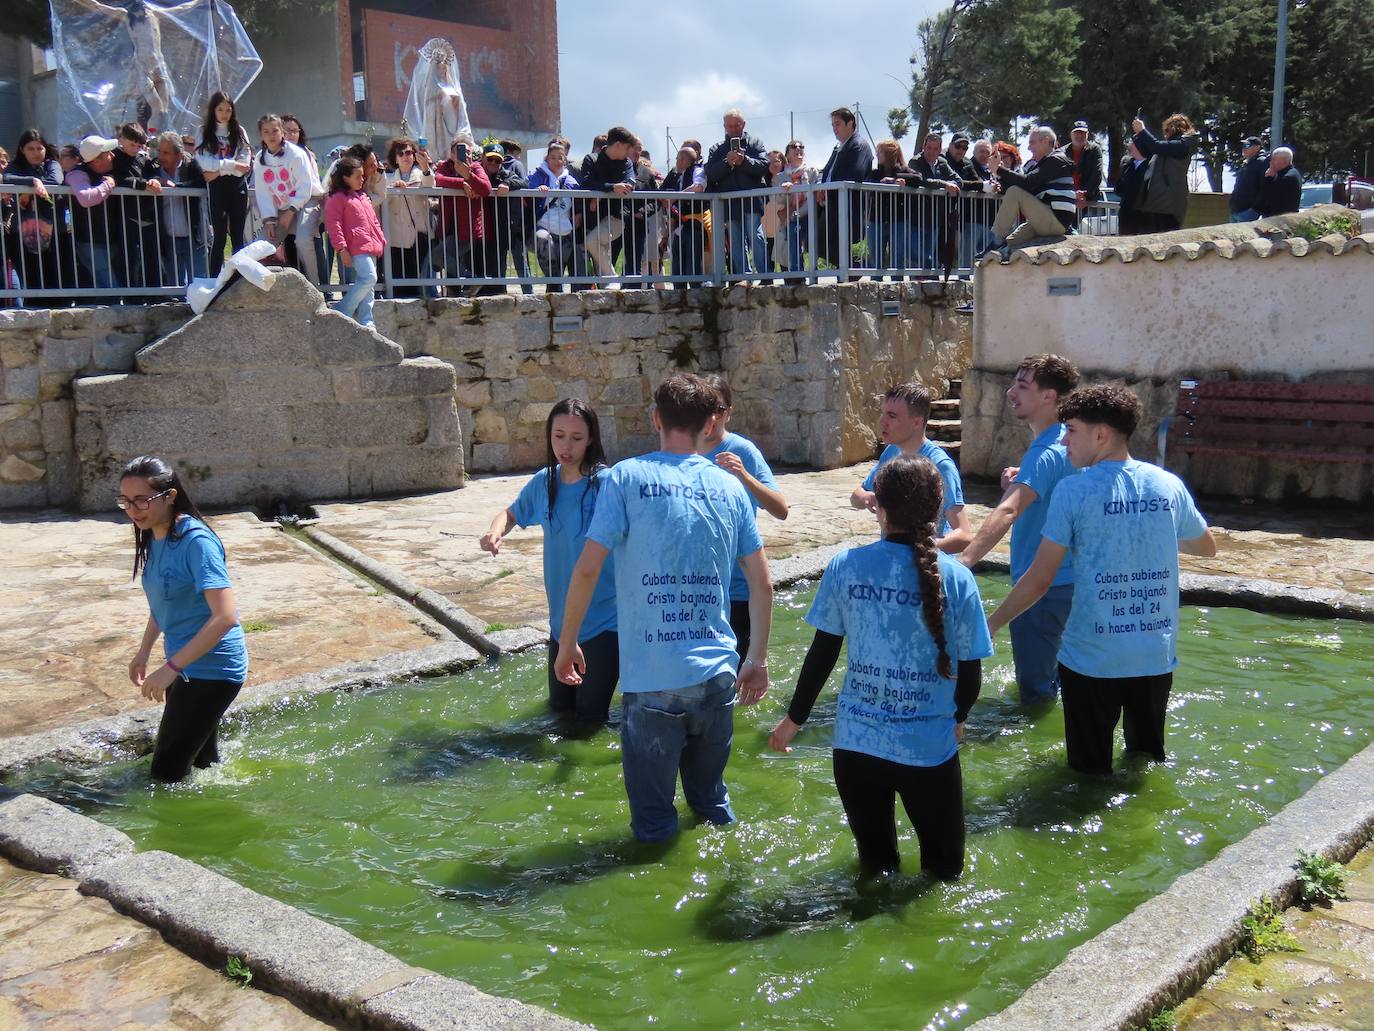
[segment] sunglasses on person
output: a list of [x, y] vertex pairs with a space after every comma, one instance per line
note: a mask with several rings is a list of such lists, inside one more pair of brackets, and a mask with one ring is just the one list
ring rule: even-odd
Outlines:
[[415, 155], [417, 152], [415, 148], [411, 148], [407, 147], [409, 148], [404, 148], [398, 151], [398, 155]]
[[169, 489], [148, 497], [139, 496], [134, 498], [118, 497], [115, 502], [117, 508], [123, 511], [133, 510], [139, 512], [147, 511], [153, 502], [168, 495], [173, 489]]

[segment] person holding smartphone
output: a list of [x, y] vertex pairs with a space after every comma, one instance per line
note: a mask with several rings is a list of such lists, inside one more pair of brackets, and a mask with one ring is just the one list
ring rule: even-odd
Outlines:
[[[710, 149], [705, 166], [707, 192], [728, 193], [755, 190], [769, 186], [769, 162], [766, 149], [760, 140], [745, 131], [746, 121], [740, 109], [731, 109], [723, 115], [725, 139]], [[729, 269], [734, 276], [747, 273], [746, 253], [750, 253], [755, 276], [762, 275], [767, 269], [764, 238], [759, 232], [765, 197], [751, 197], [725, 200], [725, 226], [729, 252]]]
[[492, 184], [479, 162], [475, 161], [475, 142], [470, 134], [460, 133], [452, 139], [449, 157], [434, 167], [434, 180], [437, 187], [454, 192], [441, 198], [439, 206], [440, 217], [430, 252], [431, 268], [443, 267], [446, 279], [472, 276], [472, 257], [474, 248], [485, 238], [482, 200], [492, 194]]

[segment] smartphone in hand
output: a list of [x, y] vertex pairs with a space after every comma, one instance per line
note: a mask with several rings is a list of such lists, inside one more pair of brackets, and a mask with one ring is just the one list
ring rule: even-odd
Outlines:
[[468, 163], [470, 159], [470, 154], [468, 145], [464, 143], [459, 143], [456, 149], [456, 159], [461, 162]]
[[739, 152], [742, 148], [742, 137], [732, 137], [730, 140], [730, 151], [735, 152]]

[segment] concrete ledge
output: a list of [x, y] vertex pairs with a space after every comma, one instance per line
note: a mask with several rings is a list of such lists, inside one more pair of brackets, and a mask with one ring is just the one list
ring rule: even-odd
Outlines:
[[[522, 1003], [488, 996], [468, 985], [414, 968], [343, 930], [295, 908], [252, 891], [227, 878], [166, 852], [150, 851], [109, 863], [80, 883], [80, 892], [106, 899], [117, 910], [158, 929], [171, 944], [218, 969], [230, 954], [242, 957], [262, 987], [286, 997], [320, 1016], [373, 1028], [574, 1028], [579, 1026]], [[380, 980], [385, 991], [373, 995]]]
[[1349, 860], [1374, 834], [1374, 748], [1371, 744], [1257, 829], [1137, 908], [1123, 920], [1072, 951], [1062, 963], [998, 1015], [978, 1022], [969, 1031], [1024, 1031], [1029, 1028], [1073, 1028], [1077, 1031], [1132, 1031], [1161, 1011], [1187, 998], [1232, 954], [1241, 936], [1241, 922], [1255, 899], [1267, 894], [1284, 907], [1295, 897], [1297, 851], [1319, 852], [1339, 862]]
[[106, 864], [133, 855], [133, 841], [123, 833], [39, 796], [25, 794], [0, 802], [0, 854], [25, 868], [80, 879]]
[[316, 526], [303, 526], [301, 531], [312, 541], [341, 561], [361, 572], [436, 620], [465, 642], [484, 654], [493, 656], [501, 653], [501, 647], [493, 643], [485, 633], [485, 624], [437, 593], [416, 583], [401, 573], [363, 553]]
[[[391, 653], [372, 660], [335, 667], [323, 671], [246, 688], [231, 707], [229, 715], [238, 717], [297, 698], [332, 691], [352, 691], [374, 687], [412, 677], [430, 677], [460, 672], [482, 662], [482, 656], [463, 642], [447, 642], [415, 650]], [[12, 774], [25, 767], [42, 761], [56, 761], [73, 765], [89, 765], [119, 757], [150, 752], [162, 711], [160, 707], [86, 722], [33, 735], [0, 739], [0, 778]]]
[[548, 630], [529, 625], [496, 632], [486, 636], [500, 648], [503, 654], [512, 654], [544, 646], [550, 638]]

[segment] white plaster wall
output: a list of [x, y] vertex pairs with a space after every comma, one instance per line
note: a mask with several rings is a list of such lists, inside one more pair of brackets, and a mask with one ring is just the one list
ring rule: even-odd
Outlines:
[[[1146, 258], [1124, 264], [1112, 258], [1096, 266], [1082, 259], [1070, 265], [993, 264], [979, 268], [974, 333], [974, 366], [984, 369], [1013, 369], [1027, 353], [1063, 353], [1085, 368], [1108, 370], [1121, 377], [1175, 378], [1180, 374], [1227, 371], [1239, 377], [1278, 373], [1298, 380], [1319, 373], [1374, 369], [1374, 254], [1358, 249], [1339, 256], [1326, 253], [1226, 259], [1214, 254], [1190, 261], [1179, 255], [1162, 262]], [[1049, 279], [1081, 277], [1082, 291], [1078, 297], [1048, 297]]]

